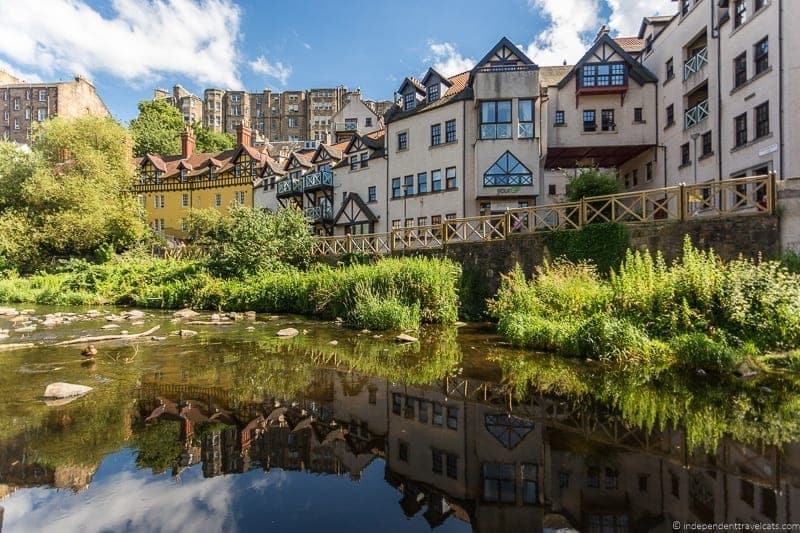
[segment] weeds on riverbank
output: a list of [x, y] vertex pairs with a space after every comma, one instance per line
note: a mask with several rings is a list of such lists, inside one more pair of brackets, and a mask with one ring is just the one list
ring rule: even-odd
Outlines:
[[385, 259], [371, 265], [357, 265], [335, 268], [320, 265], [304, 271], [288, 266], [276, 266], [274, 270], [240, 278], [222, 278], [211, 275], [201, 262], [138, 258], [121, 258], [102, 264], [91, 264], [80, 261], [71, 262], [61, 272], [24, 277], [8, 276], [0, 280], [0, 301], [8, 303], [34, 303], [52, 305], [86, 305], [119, 304], [141, 307], [174, 309], [184, 307], [215, 310], [293, 313], [329, 319], [341, 317], [353, 326], [374, 329], [412, 329], [421, 323], [450, 323], [457, 320], [459, 267], [450, 260], [415, 258]]
[[599, 276], [592, 265], [560, 261], [542, 266], [530, 281], [518, 267], [505, 277], [497, 296], [490, 304], [490, 310], [498, 320], [500, 332], [516, 345], [555, 352], [572, 357], [586, 357], [623, 363], [679, 366], [717, 371], [731, 370], [747, 358], [769, 351], [792, 349], [800, 345], [800, 276], [791, 273], [776, 262], [759, 262], [743, 259], [724, 263], [711, 251], [697, 250], [687, 238], [682, 259], [668, 266], [659, 255], [629, 251], [620, 267], [606, 280]]

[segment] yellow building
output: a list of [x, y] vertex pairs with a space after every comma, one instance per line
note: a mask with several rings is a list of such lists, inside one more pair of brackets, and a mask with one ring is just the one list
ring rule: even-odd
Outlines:
[[190, 126], [182, 135], [182, 153], [177, 155], [163, 155], [149, 154], [136, 160], [140, 180], [135, 189], [143, 206], [147, 223], [155, 231], [169, 237], [186, 238], [186, 218], [190, 209], [219, 209], [226, 213], [235, 205], [253, 206], [253, 183], [259, 173], [266, 156], [250, 146], [250, 129], [246, 126], [238, 126], [236, 147], [217, 153], [194, 153], [195, 139]]

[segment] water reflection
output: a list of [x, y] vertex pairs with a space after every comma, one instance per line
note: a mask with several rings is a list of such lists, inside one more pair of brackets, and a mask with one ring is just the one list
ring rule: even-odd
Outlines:
[[[673, 522], [800, 522], [800, 449], [797, 444], [797, 390], [790, 376], [726, 382], [671, 375], [639, 376], [626, 372], [600, 372], [594, 367], [493, 348], [490, 358], [472, 354], [479, 337], [436, 331], [422, 345], [398, 346], [362, 335], [332, 347], [324, 334], [285, 341], [266, 340], [222, 346], [210, 341], [179, 363], [172, 359], [142, 366], [137, 386], [126, 389], [123, 381], [84, 401], [51, 410], [38, 426], [1, 442], [0, 473], [6, 494], [25, 487], [72, 488], [79, 503], [45, 489], [20, 490], [3, 502], [18, 528], [41, 524], [45, 510], [60, 506], [87, 520], [95, 513], [86, 507], [122, 492], [201, 508], [211, 529], [253, 529], [265, 525], [256, 519], [266, 506], [278, 513], [280, 529], [319, 529], [315, 516], [332, 520], [327, 529], [383, 527], [386, 531], [435, 527], [489, 531], [527, 531], [570, 526], [583, 531], [669, 531]], [[181, 525], [161, 509], [159, 521], [119, 505], [96, 526], [134, 529], [202, 527], [194, 518]], [[126, 445], [133, 451], [112, 453]], [[68, 530], [79, 522], [63, 522]]]

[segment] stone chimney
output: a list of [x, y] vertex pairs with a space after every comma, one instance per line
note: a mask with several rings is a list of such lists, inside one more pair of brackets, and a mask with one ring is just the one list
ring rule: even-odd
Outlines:
[[190, 125], [187, 125], [181, 135], [182, 157], [185, 159], [191, 157], [194, 153], [196, 142], [194, 134], [193, 129]]
[[252, 132], [247, 123], [243, 120], [237, 127], [237, 144], [247, 146], [252, 146]]

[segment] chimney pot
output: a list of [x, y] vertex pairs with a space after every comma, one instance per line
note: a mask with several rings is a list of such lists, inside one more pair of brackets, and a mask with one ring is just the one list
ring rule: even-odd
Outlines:
[[252, 144], [252, 132], [251, 130], [244, 120], [237, 127], [236, 131], [237, 133], [237, 144], [250, 147]]
[[190, 125], [187, 125], [181, 135], [182, 155], [184, 159], [191, 157], [193, 154], [195, 149], [196, 141], [194, 134], [193, 129]]

